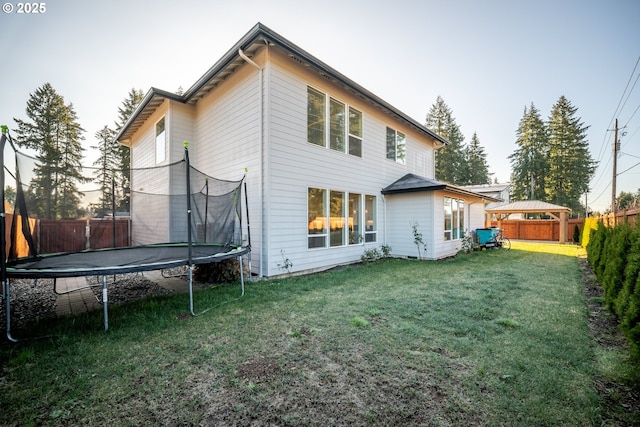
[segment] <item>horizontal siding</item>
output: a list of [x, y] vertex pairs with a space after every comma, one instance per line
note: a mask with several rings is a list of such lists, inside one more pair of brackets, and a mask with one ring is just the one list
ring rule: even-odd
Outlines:
[[427, 247], [426, 254], [423, 247], [420, 248], [420, 256], [424, 258], [434, 258], [434, 248], [432, 244], [433, 228], [433, 198], [432, 193], [412, 193], [386, 196], [386, 207], [388, 216], [387, 223], [387, 240], [391, 248], [391, 255], [405, 257], [418, 257], [418, 249], [414, 240], [413, 225], [417, 224], [417, 231], [422, 234], [422, 238]]

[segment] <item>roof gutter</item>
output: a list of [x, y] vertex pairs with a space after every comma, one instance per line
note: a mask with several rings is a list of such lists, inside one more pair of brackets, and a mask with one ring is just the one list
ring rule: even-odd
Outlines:
[[[261, 149], [260, 172], [260, 184], [259, 186], [261, 218], [260, 227], [260, 246], [259, 269], [259, 278], [262, 278], [264, 274], [263, 263], [265, 252], [265, 244], [264, 233], [266, 220], [264, 220], [265, 210], [264, 190], [265, 174], [265, 152], [264, 129], [264, 115], [263, 82], [263, 68], [256, 63], [245, 54], [242, 48], [238, 48], [238, 55], [244, 60], [258, 70], [259, 74], [259, 120], [260, 124], [259, 135], [259, 141]], [[251, 261], [249, 261], [249, 271], [251, 271]]]

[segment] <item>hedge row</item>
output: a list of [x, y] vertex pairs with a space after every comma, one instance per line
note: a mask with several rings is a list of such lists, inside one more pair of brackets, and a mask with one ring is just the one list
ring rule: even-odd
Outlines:
[[636, 359], [640, 359], [640, 225], [632, 226], [625, 223], [612, 227], [607, 227], [600, 223], [596, 229], [591, 232], [587, 249], [589, 263], [603, 287], [605, 302], [609, 309], [617, 315], [622, 331], [629, 341], [632, 354]]

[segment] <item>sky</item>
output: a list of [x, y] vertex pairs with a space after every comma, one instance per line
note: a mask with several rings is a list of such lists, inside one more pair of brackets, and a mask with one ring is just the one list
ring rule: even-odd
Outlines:
[[42, 13], [18, 14], [19, 2], [1, 0], [0, 25], [0, 123], [16, 129], [14, 118], [27, 119], [25, 111], [30, 94], [47, 82], [72, 105], [83, 128], [88, 160], [93, 155], [89, 147], [97, 145], [96, 132], [117, 120], [117, 111], [132, 87], [146, 92], [152, 87], [169, 91], [186, 90], [259, 21], [422, 124], [439, 95], [449, 107], [468, 143], [475, 132], [486, 152], [490, 172], [501, 182], [508, 182], [512, 171], [508, 156], [516, 150], [516, 132], [525, 108], [533, 103], [545, 121], [559, 98], [564, 95], [577, 109], [576, 115], [586, 127], [592, 158], [600, 163], [586, 200], [591, 210], [604, 211], [611, 204], [613, 126], [617, 117], [621, 147], [618, 162], [617, 191], [638, 192], [640, 186], [640, 1], [634, 0], [398, 0], [390, 1], [360, 0], [259, 0], [108, 1], [52, 0], [42, 2]]

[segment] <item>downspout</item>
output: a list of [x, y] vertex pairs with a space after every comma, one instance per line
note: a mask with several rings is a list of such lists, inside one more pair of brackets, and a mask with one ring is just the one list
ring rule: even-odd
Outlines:
[[264, 153], [265, 149], [264, 144], [264, 116], [263, 93], [263, 68], [261, 67], [246, 55], [240, 47], [238, 51], [239, 56], [248, 63], [255, 67], [259, 72], [259, 93], [260, 115], [260, 124], [259, 135], [261, 155], [260, 168], [261, 168], [260, 175], [260, 214], [261, 218], [260, 237], [259, 278], [262, 278], [264, 274], [263, 267], [263, 261], [265, 254], [264, 250], [265, 246], [264, 241], [264, 231], [265, 227], [264, 214], [265, 207], [264, 206]]

